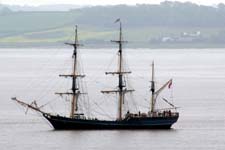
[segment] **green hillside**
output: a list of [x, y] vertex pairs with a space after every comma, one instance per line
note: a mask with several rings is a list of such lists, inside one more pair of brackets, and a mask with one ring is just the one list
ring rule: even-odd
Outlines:
[[[100, 6], [83, 8], [62, 12], [14, 12], [0, 5], [0, 47], [29, 46], [57, 46], [65, 42], [73, 39], [74, 29], [75, 24], [79, 26], [80, 40], [90, 46], [96, 46], [101, 47], [102, 45], [107, 46], [107, 42], [117, 37], [118, 25], [113, 23], [115, 19], [119, 18], [123, 21], [124, 31], [124, 37], [130, 42], [132, 46], [140, 46], [147, 47], [151, 45], [159, 45], [164, 46], [172, 45], [182, 47], [190, 47], [196, 45], [197, 48], [199, 45], [221, 47], [225, 42], [225, 6], [221, 4], [216, 7], [200, 6], [191, 3], [165, 2], [158, 5], [146, 5], [128, 6], [124, 5], [112, 6]], [[194, 35], [195, 33], [199, 33], [199, 35]], [[171, 39], [166, 41], [165, 39]]]

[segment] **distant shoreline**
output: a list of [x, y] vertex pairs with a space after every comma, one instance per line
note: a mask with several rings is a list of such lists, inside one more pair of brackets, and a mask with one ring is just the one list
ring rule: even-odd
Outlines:
[[[164, 43], [154, 44], [150, 43], [141, 45], [142, 44], [135, 44], [129, 43], [124, 46], [126, 48], [142, 48], [161, 49], [196, 49], [215, 48], [225, 48], [225, 43], [223, 44], [211, 44], [213, 43], [208, 44], [202, 43], [186, 44], [170, 44]], [[43, 43], [24, 43], [20, 44], [16, 43], [10, 44], [7, 43], [7, 44], [0, 43], [0, 48], [19, 48], [17, 49], [24, 48], [44, 48], [48, 49], [57, 48], [67, 48], [69, 47], [63, 44], [65, 43], [47, 43], [49, 44]], [[92, 44], [84, 43], [82, 47], [80, 48], [90, 48], [88, 49], [94, 48], [92, 49], [101, 48], [117, 48], [117, 46], [112, 44], [109, 41], [109, 44]]]

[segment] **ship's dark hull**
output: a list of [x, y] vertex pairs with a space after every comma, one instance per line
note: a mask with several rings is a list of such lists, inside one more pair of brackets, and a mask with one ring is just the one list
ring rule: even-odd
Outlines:
[[177, 121], [179, 116], [161, 117], [154, 117], [136, 118], [132, 118], [128, 120], [116, 121], [93, 120], [75, 119], [59, 116], [55, 116], [47, 114], [43, 114], [43, 115], [52, 125], [56, 130], [74, 130], [87, 129], [85, 130], [94, 129], [170, 129], [173, 124]]

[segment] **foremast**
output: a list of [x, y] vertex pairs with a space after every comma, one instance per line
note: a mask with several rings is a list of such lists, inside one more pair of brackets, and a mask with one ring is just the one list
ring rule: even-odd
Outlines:
[[75, 32], [75, 36], [74, 43], [64, 43], [68, 45], [73, 46], [74, 49], [72, 57], [73, 59], [73, 65], [72, 72], [71, 74], [59, 75], [61, 77], [71, 77], [72, 79], [72, 85], [71, 92], [60, 93], [56, 93], [56, 94], [63, 95], [70, 95], [72, 96], [71, 100], [70, 117], [73, 118], [74, 118], [76, 113], [78, 110], [78, 103], [79, 95], [84, 93], [81, 93], [78, 84], [78, 78], [82, 78], [86, 76], [81, 74], [78, 71], [78, 50], [77, 50], [80, 45], [78, 41], [78, 30], [76, 25]]
[[102, 91], [102, 93], [119, 93], [118, 102], [118, 115], [117, 120], [122, 120], [123, 103], [124, 103], [125, 94], [129, 92], [133, 92], [135, 90], [128, 90], [124, 81], [124, 74], [128, 74], [132, 72], [130, 71], [124, 71], [124, 67], [123, 66], [124, 62], [123, 57], [123, 43], [125, 43], [128, 41], [123, 41], [122, 30], [122, 23], [119, 18], [115, 21], [116, 24], [118, 21], [120, 26], [119, 31], [119, 40], [113, 40], [110, 42], [117, 43], [119, 45], [118, 56], [118, 68], [116, 72], [106, 72], [106, 75], [110, 74], [114, 75], [118, 75], [118, 88], [119, 89], [115, 90]]

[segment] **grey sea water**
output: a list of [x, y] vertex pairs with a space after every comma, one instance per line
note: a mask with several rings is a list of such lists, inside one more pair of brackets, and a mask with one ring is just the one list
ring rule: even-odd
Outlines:
[[[29, 150], [44, 149], [48, 150], [71, 149], [112, 150], [116, 149], [145, 150], [182, 150], [225, 150], [225, 49], [201, 49], [177, 50], [126, 49], [126, 56], [130, 69], [133, 73], [131, 77], [132, 87], [136, 89], [134, 97], [137, 104], [144, 107], [140, 107], [141, 111], [147, 109], [148, 105], [148, 92], [151, 70], [150, 66], [153, 60], [155, 61], [156, 73], [158, 84], [161, 84], [171, 78], [173, 78], [173, 102], [179, 107], [180, 117], [178, 121], [171, 130], [125, 130], [67, 131], [54, 131], [42, 117], [35, 113], [28, 111], [26, 116], [23, 109], [9, 99], [15, 96], [28, 102], [35, 100], [41, 104], [51, 102], [46, 109], [46, 111], [63, 113], [68, 114], [68, 103], [53, 94], [57, 91], [63, 91], [66, 86], [70, 86], [69, 80], [59, 79], [58, 74], [68, 73], [71, 65], [70, 59], [72, 51], [69, 49], [0, 49], [0, 113], [0, 144], [1, 150]], [[116, 64], [116, 49], [81, 49], [82, 65], [86, 74], [86, 82], [88, 89], [91, 108], [100, 112], [113, 115], [116, 110], [116, 99], [101, 95], [100, 90], [112, 87], [113, 78], [109, 77], [105, 77], [104, 71], [111, 71], [116, 68], [110, 67]], [[107, 117], [99, 113], [95, 113], [101, 117]], [[104, 106], [99, 110], [98, 105]]]

